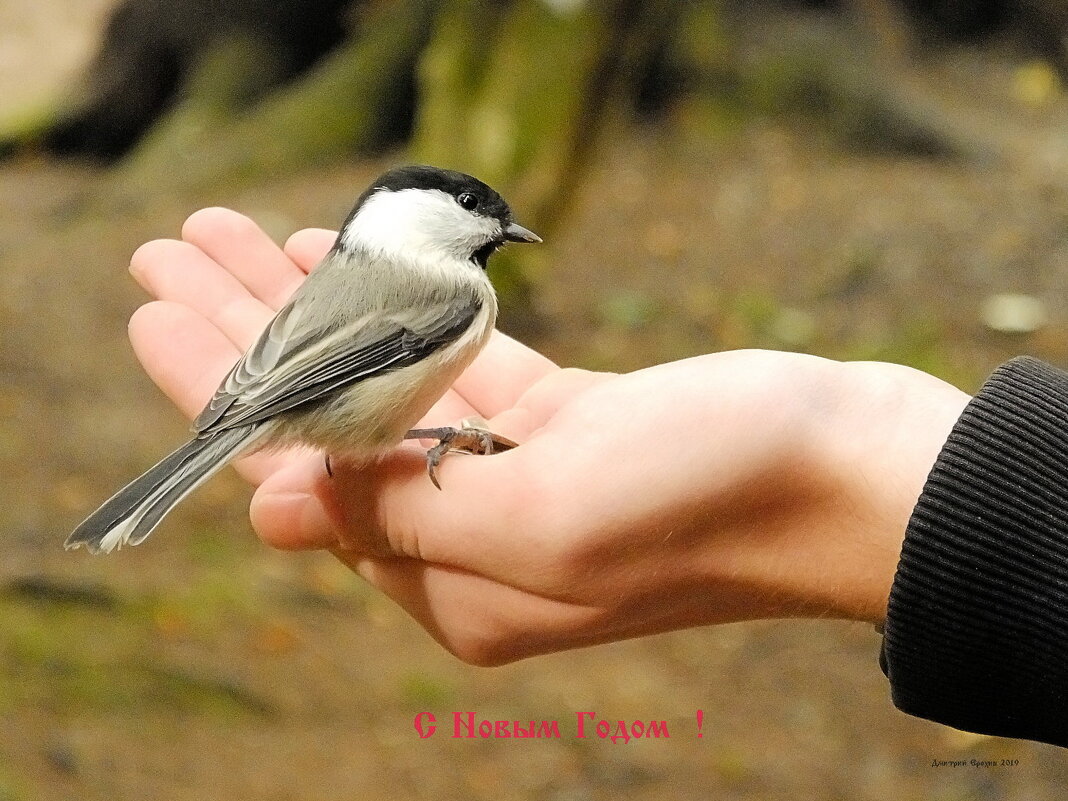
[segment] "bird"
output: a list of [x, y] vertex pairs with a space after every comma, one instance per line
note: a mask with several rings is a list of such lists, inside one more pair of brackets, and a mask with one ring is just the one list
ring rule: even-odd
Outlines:
[[102, 553], [143, 542], [176, 505], [223, 466], [241, 455], [303, 444], [323, 450], [329, 474], [331, 453], [356, 463], [368, 463], [406, 439], [435, 439], [439, 442], [426, 453], [430, 480], [441, 490], [435, 468], [450, 448], [483, 455], [509, 449], [516, 443], [489, 431], [483, 424], [465, 422], [458, 427], [412, 429], [484, 347], [496, 325], [497, 298], [486, 272], [489, 257], [506, 243], [539, 243], [542, 239], [514, 221], [511, 208], [496, 190], [469, 174], [425, 165], [406, 165], [387, 170], [360, 195], [341, 228], [331, 249], [228, 373], [210, 401], [192, 423], [192, 438], [108, 499], [67, 537], [64, 547]]

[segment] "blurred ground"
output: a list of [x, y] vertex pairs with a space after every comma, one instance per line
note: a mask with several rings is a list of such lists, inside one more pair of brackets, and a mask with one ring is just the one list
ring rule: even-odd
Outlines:
[[[279, 240], [301, 226], [337, 224], [381, 162], [293, 174], [240, 191], [223, 187], [198, 195], [101, 200], [102, 177], [86, 169], [25, 162], [0, 169], [0, 520], [6, 544], [0, 576], [0, 799], [472, 799], [885, 799], [1060, 799], [1068, 780], [1068, 758], [1057, 748], [966, 735], [896, 713], [876, 664], [878, 638], [868, 627], [831, 622], [744, 624], [672, 634], [484, 670], [457, 664], [388, 602], [366, 590], [328, 557], [269, 553], [251, 536], [244, 513], [248, 492], [233, 475], [215, 480], [169, 520], [147, 545], [102, 560], [61, 551], [63, 536], [94, 504], [181, 439], [185, 425], [138, 370], [125, 340], [125, 321], [142, 298], [124, 271], [130, 252], [145, 239], [176, 234], [185, 215], [204, 204], [227, 204], [259, 219]], [[971, 389], [1003, 359], [1025, 351], [1068, 365], [1068, 172], [1064, 168], [1066, 100], [1021, 92], [1020, 64], [953, 52], [917, 69], [918, 92], [949, 98], [949, 109], [1002, 151], [1000, 157], [960, 163], [856, 155], [803, 126], [759, 118], [709, 128], [706, 108], [682, 107], [674, 134], [637, 130], [603, 148], [564, 228], [551, 242], [543, 301], [551, 333], [533, 343], [565, 364], [626, 370], [710, 350], [752, 346], [802, 349], [837, 358], [881, 358], [913, 364]], [[4, 1], [0, 95], [61, 83], [69, 67], [35, 62], [47, 39], [83, 52], [104, 0], [59, 15], [51, 5]], [[410, 721], [424, 709], [444, 718], [456, 709], [490, 719], [560, 719], [561, 740], [417, 739]], [[1012, 337], [986, 330], [979, 311], [988, 295], [1024, 292], [1043, 302], [1050, 319], [1034, 334]], [[668, 720], [671, 738], [621, 744], [574, 737], [574, 715], [584, 710], [608, 719]], [[932, 759], [1019, 759], [1016, 768], [931, 768]], [[703, 738], [697, 738], [696, 709], [704, 711]]]

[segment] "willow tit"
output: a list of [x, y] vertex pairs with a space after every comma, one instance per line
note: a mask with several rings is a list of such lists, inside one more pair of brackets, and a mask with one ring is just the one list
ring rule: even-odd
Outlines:
[[514, 222], [509, 206], [495, 190], [469, 175], [426, 166], [407, 166], [387, 171], [362, 194], [343, 226], [331, 250], [233, 368], [193, 424], [194, 438], [114, 495], [74, 530], [64, 544], [69, 549], [85, 545], [93, 554], [142, 542], [178, 502], [232, 459], [256, 450], [306, 444], [358, 461], [368, 461], [406, 439], [428, 438], [440, 440], [426, 455], [431, 479], [442, 455], [451, 448], [486, 454], [515, 445], [480, 428], [411, 429], [483, 348], [495, 325], [497, 300], [485, 271], [490, 255], [506, 242], [541, 242], [538, 236]]

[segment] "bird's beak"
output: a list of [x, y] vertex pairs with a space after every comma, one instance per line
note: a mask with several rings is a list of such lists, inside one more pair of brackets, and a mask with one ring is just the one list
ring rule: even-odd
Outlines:
[[526, 243], [541, 243], [542, 239], [537, 235], [531, 231], [513, 222], [509, 224], [504, 228], [503, 233], [504, 239], [509, 242]]

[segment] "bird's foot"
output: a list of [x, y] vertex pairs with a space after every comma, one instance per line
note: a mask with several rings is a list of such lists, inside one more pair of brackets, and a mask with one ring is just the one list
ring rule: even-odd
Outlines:
[[509, 439], [491, 432], [482, 418], [469, 418], [462, 421], [460, 427], [445, 427], [422, 429], [412, 429], [405, 435], [405, 439], [436, 439], [439, 443], [427, 451], [427, 466], [429, 477], [436, 488], [442, 489], [435, 472], [444, 455], [450, 451], [456, 451], [476, 455], [491, 455], [516, 448], [518, 444]]

